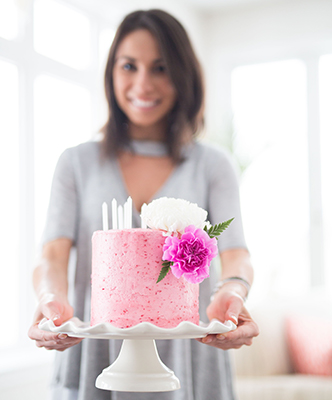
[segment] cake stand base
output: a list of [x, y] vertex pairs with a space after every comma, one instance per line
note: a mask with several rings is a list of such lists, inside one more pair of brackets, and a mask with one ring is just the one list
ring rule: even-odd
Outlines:
[[200, 322], [200, 326], [187, 321], [183, 321], [175, 328], [160, 328], [148, 322], [143, 322], [129, 328], [119, 328], [107, 323], [99, 323], [93, 326], [88, 322], [83, 322], [77, 318], [73, 318], [67, 321], [60, 326], [55, 326], [53, 321], [45, 318], [39, 324], [39, 328], [46, 331], [58, 333], [64, 333], [71, 337], [95, 339], [123, 339], [122, 347], [118, 357], [113, 364], [104, 370], [96, 381], [97, 388], [107, 390], [135, 392], [153, 392], [172, 391], [180, 388], [179, 380], [170, 369], [163, 364], [159, 357], [155, 343], [155, 339], [189, 339], [202, 338], [209, 334], [225, 333], [236, 329], [236, 325], [231, 321], [221, 322], [213, 319], [208, 325]]
[[159, 357], [156, 346], [155, 340], [140, 340], [124, 339], [120, 352], [117, 359], [109, 367], [104, 369], [100, 375], [96, 378], [96, 387], [100, 389], [117, 391], [140, 392], [152, 392], [173, 391], [180, 388], [180, 384], [179, 380], [170, 369], [163, 364]]

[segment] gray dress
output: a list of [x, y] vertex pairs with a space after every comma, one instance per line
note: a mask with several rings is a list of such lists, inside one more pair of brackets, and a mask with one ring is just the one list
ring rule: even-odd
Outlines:
[[[64, 151], [58, 162], [54, 177], [46, 225], [41, 243], [64, 237], [72, 239], [74, 244], [71, 252], [69, 264], [69, 299], [74, 309], [75, 316], [86, 321], [90, 320], [91, 237], [94, 231], [102, 229], [102, 202], [107, 201], [110, 210], [112, 198], [116, 198], [119, 204], [123, 204], [128, 196], [117, 160], [113, 158], [103, 159], [100, 152], [100, 142], [88, 142]], [[181, 339], [157, 341], [158, 352], [163, 362], [175, 372], [181, 383], [181, 389], [173, 392], [146, 393], [111, 392], [95, 388], [96, 377], [117, 357], [121, 344], [119, 340], [84, 339], [80, 344], [61, 352], [57, 352], [52, 386], [53, 400], [102, 400], [106, 399], [119, 400], [234, 400], [231, 369], [227, 352], [200, 343], [194, 340], [185, 340]], [[185, 159], [173, 172], [161, 189], [155, 194], [154, 198], [165, 196], [185, 199], [198, 205], [208, 211], [208, 219], [213, 224], [235, 217], [233, 223], [221, 236], [218, 242], [220, 251], [232, 248], [246, 248], [242, 227], [239, 200], [237, 177], [229, 157], [223, 150], [200, 143], [195, 143], [183, 149]], [[200, 284], [200, 320], [207, 321], [205, 311], [208, 304], [211, 291], [217, 278], [216, 270], [211, 267], [211, 277]], [[167, 151], [163, 144], [152, 142], [139, 142], [133, 141], [133, 148], [139, 154], [151, 156], [162, 156]], [[140, 227], [140, 219], [138, 211], [133, 209], [133, 227]]]

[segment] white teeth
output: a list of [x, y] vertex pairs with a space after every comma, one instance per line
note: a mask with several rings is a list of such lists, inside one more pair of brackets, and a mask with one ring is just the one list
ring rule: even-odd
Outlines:
[[152, 107], [157, 104], [157, 101], [145, 101], [138, 99], [133, 99], [132, 102], [133, 105], [139, 107], [143, 108], [147, 108]]

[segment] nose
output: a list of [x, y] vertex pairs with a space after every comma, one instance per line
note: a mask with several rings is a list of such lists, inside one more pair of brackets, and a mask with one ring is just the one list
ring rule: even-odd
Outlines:
[[153, 91], [154, 87], [153, 81], [153, 77], [151, 75], [150, 71], [145, 69], [140, 69], [135, 75], [134, 87], [137, 95], [142, 95], [147, 94]]

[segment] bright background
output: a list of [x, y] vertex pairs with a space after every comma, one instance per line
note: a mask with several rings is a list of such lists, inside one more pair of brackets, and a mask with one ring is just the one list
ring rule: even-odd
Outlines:
[[[103, 68], [116, 27], [126, 13], [137, 8], [162, 8], [174, 14], [186, 26], [206, 74], [207, 98], [205, 139], [226, 146], [233, 154], [241, 172], [240, 182], [244, 229], [256, 272], [256, 278], [250, 300], [252, 304], [273, 296], [309, 295], [313, 291], [332, 291], [331, 254], [328, 250], [332, 235], [332, 193], [331, 184], [332, 158], [330, 154], [332, 146], [332, 2], [324, 0], [237, 0], [168, 0], [167, 5], [157, 0], [116, 2], [111, 0], [7, 0], [0, 2], [0, 128], [3, 144], [0, 149], [0, 178], [3, 185], [0, 210], [3, 271], [0, 287], [1, 327], [0, 334], [0, 383], [6, 390], [0, 391], [0, 398], [12, 399], [21, 398], [21, 390], [33, 389], [34, 399], [45, 399], [45, 380], [53, 354], [36, 349], [26, 335], [36, 305], [30, 281], [47, 208], [51, 180], [56, 161], [64, 149], [95, 137], [105, 118], [105, 103], [103, 97]], [[22, 378], [22, 385], [17, 385], [17, 375]]]

